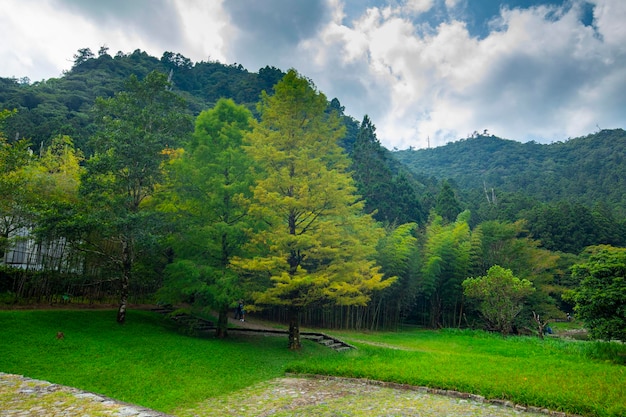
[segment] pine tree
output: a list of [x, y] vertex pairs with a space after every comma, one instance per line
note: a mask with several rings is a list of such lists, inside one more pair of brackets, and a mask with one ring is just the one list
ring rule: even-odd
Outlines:
[[194, 307], [218, 312], [217, 337], [225, 337], [227, 332], [229, 304], [244, 296], [239, 278], [229, 267], [230, 258], [240, 253], [248, 224], [247, 208], [253, 179], [250, 171], [251, 161], [242, 148], [242, 140], [245, 133], [251, 129], [252, 113], [242, 105], [236, 105], [231, 99], [220, 99], [212, 109], [201, 112], [196, 121], [194, 134], [190, 142], [168, 166], [170, 180], [159, 196], [159, 206], [161, 210], [170, 214], [178, 232], [172, 243], [175, 253], [175, 261], [167, 267], [165, 285], [159, 294], [172, 303], [191, 300]]
[[234, 260], [234, 265], [255, 275], [258, 280], [264, 280], [265, 288], [255, 294], [255, 305], [285, 305], [289, 312], [289, 349], [301, 348], [299, 328], [300, 313], [309, 306], [330, 303], [341, 305], [366, 305], [373, 291], [389, 286], [393, 280], [383, 280], [382, 275], [372, 259], [381, 231], [369, 216], [362, 214], [362, 204], [357, 199], [352, 178], [348, 173], [349, 160], [338, 144], [344, 133], [335, 114], [326, 115], [327, 100], [323, 94], [318, 93], [310, 81], [302, 77], [294, 70], [290, 70], [276, 86], [274, 96], [263, 94], [259, 109], [261, 120], [247, 137], [248, 145], [246, 149], [262, 170], [254, 188], [250, 212], [262, 220], [266, 226], [251, 237], [250, 247], [254, 250], [254, 256]]

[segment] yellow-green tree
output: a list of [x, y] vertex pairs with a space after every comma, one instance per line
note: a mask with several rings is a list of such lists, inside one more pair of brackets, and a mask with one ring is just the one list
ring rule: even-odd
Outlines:
[[326, 115], [327, 98], [317, 91], [309, 80], [291, 69], [274, 88], [274, 96], [264, 93], [258, 108], [261, 118], [247, 138], [246, 150], [260, 168], [259, 176], [254, 187], [250, 213], [261, 219], [266, 226], [253, 234], [249, 243], [254, 255], [234, 260], [233, 264], [253, 275], [257, 285], [264, 286], [254, 296], [255, 305], [283, 305], [289, 310], [289, 349], [300, 349], [299, 319], [301, 311], [309, 306], [330, 303], [341, 305], [366, 305], [374, 291], [387, 287], [393, 280], [383, 280], [383, 275], [372, 260], [377, 242], [382, 233], [370, 216], [362, 214], [363, 203], [358, 200], [352, 178], [348, 173], [349, 160], [337, 142], [345, 134], [336, 114]]

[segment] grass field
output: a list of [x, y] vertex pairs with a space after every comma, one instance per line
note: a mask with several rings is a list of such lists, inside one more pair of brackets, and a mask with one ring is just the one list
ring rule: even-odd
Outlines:
[[[115, 323], [115, 311], [0, 311], [0, 372], [19, 374], [99, 393], [120, 400], [167, 412], [183, 404], [194, 404], [206, 398], [238, 390], [255, 383], [284, 375], [285, 366], [293, 361], [313, 357], [317, 359], [329, 354], [328, 350], [311, 342], [306, 344], [302, 352], [292, 352], [287, 349], [286, 339], [277, 337], [231, 337], [227, 340], [189, 337], [173, 329], [163, 317], [147, 311], [129, 311], [126, 324], [122, 326]], [[64, 340], [56, 340], [57, 331], [64, 331]]]
[[[613, 417], [626, 415], [626, 367], [609, 360], [626, 354], [625, 345], [526, 338], [506, 338], [481, 332], [448, 330], [444, 331], [409, 330], [395, 333], [331, 332], [359, 348], [355, 352], [337, 353], [306, 340], [301, 353], [286, 350], [286, 337], [232, 336], [225, 340], [185, 336], [171, 327], [161, 316], [146, 311], [129, 311], [127, 325], [116, 325], [114, 311], [39, 311], [0, 311], [0, 371], [19, 374], [96, 392], [110, 397], [167, 412], [185, 406], [190, 407], [206, 398], [231, 393], [256, 383], [284, 375], [285, 371], [365, 378], [463, 391], [525, 404], [592, 416]], [[56, 340], [56, 331], [64, 331], [65, 339]]]

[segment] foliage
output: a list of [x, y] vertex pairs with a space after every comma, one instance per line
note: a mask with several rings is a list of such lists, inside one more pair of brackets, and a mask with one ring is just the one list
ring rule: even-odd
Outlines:
[[352, 173], [358, 192], [365, 200], [365, 212], [372, 213], [376, 220], [394, 225], [413, 222], [421, 222], [422, 216], [421, 205], [417, 198], [415, 190], [405, 175], [394, 175], [390, 166], [389, 157], [375, 135], [375, 126], [366, 114], [361, 124], [351, 153], [352, 163]]
[[247, 137], [246, 149], [261, 170], [253, 190], [250, 212], [266, 224], [267, 228], [255, 231], [250, 243], [251, 256], [236, 260], [235, 266], [256, 275], [256, 279], [266, 281], [267, 288], [253, 296], [257, 305], [284, 305], [290, 310], [290, 349], [299, 349], [299, 313], [313, 304], [330, 302], [341, 305], [366, 305], [374, 291], [386, 288], [393, 280], [382, 280], [383, 275], [374, 264], [373, 257], [376, 245], [381, 234], [370, 217], [361, 214], [362, 206], [357, 200], [352, 179], [347, 171], [349, 160], [337, 143], [343, 132], [335, 113], [325, 114], [327, 104], [325, 96], [315, 90], [310, 81], [302, 77], [293, 69], [274, 87], [275, 95], [264, 94], [259, 105], [261, 120]]
[[460, 205], [456, 198], [453, 190], [448, 181], [444, 180], [440, 191], [436, 199], [436, 204], [433, 210], [447, 222], [453, 222], [461, 211]]
[[200, 309], [214, 309], [220, 313], [218, 331], [223, 336], [226, 332], [228, 308], [232, 302], [245, 296], [241, 280], [229, 267], [230, 258], [242, 254], [242, 248], [245, 241], [245, 230], [250, 227], [247, 214], [251, 186], [253, 182], [250, 168], [252, 163], [242, 149], [243, 135], [251, 129], [251, 113], [243, 106], [238, 106], [231, 100], [221, 99], [213, 109], [203, 111], [197, 118], [193, 137], [181, 152], [180, 156], [173, 159], [166, 167], [170, 179], [162, 188], [157, 199], [160, 210], [167, 213], [177, 232], [170, 241], [174, 249], [174, 262], [167, 267], [165, 286], [160, 292], [160, 299], [169, 303], [191, 302]]
[[275, 67], [267, 66], [255, 73], [247, 71], [239, 65], [228, 65], [213, 61], [193, 63], [181, 54], [165, 51], [160, 60], [138, 49], [130, 53], [118, 52], [112, 57], [105, 48], [96, 55], [88, 48], [80, 48], [76, 53], [73, 67], [58, 78], [37, 81], [32, 83], [10, 78], [0, 78], [0, 109], [19, 109], [18, 114], [7, 123], [6, 132], [11, 140], [21, 137], [29, 137], [34, 144], [48, 146], [52, 138], [62, 134], [72, 137], [77, 146], [90, 158], [93, 151], [88, 142], [96, 128], [91, 109], [98, 97], [108, 98], [123, 90], [127, 78], [134, 76], [141, 80], [154, 70], [169, 75], [173, 91], [186, 98], [189, 111], [195, 115], [207, 108], [213, 107], [220, 98], [230, 98], [253, 111], [262, 90], [270, 91], [273, 85], [281, 79], [284, 73]]
[[574, 253], [579, 253], [585, 246], [603, 244], [622, 246], [626, 235], [624, 180], [626, 176], [626, 165], [623, 156], [626, 149], [626, 132], [621, 129], [601, 131], [585, 137], [544, 145], [533, 142], [520, 143], [491, 136], [479, 135], [432, 149], [408, 150], [393, 152], [393, 156], [406, 165], [415, 175], [453, 181], [464, 206], [473, 212], [472, 226], [487, 220], [514, 221], [525, 219], [529, 221], [528, 228], [533, 238], [540, 241], [545, 249]]
[[[5, 251], [13, 244], [10, 239], [18, 230], [32, 223], [32, 214], [29, 208], [34, 196], [28, 189], [29, 179], [25, 171], [33, 159], [29, 149], [30, 143], [26, 140], [22, 139], [13, 143], [8, 142], [2, 130], [0, 130], [0, 260], [4, 260]], [[16, 113], [4, 109], [0, 114], [0, 127], [4, 124], [5, 120]]]
[[518, 324], [523, 325], [530, 320], [530, 312], [535, 311], [543, 317], [551, 319], [564, 318], [566, 313], [559, 311], [556, 304], [565, 290], [571, 286], [555, 282], [555, 276], [559, 271], [558, 267], [560, 255], [539, 247], [539, 242], [528, 237], [525, 221], [521, 220], [514, 223], [499, 221], [487, 221], [476, 226], [472, 232], [472, 238], [476, 243], [472, 245], [473, 251], [471, 257], [471, 275], [476, 276], [484, 275], [491, 266], [498, 265], [512, 271], [515, 276], [529, 280], [536, 289], [525, 301], [527, 306], [526, 314], [518, 320]]
[[485, 320], [488, 328], [499, 332], [505, 335], [511, 333], [515, 317], [523, 310], [523, 299], [535, 291], [531, 282], [525, 279], [521, 280], [513, 275], [511, 270], [495, 265], [487, 270], [487, 275], [475, 278], [468, 278], [462, 283], [465, 296], [479, 300], [479, 309]]
[[610, 244], [618, 246], [626, 245], [626, 222], [620, 223], [606, 204], [595, 204], [593, 210], [577, 203], [560, 202], [552, 204], [536, 205], [531, 209], [525, 211], [521, 214], [527, 219], [531, 236], [540, 241], [545, 248], [551, 250], [558, 250], [570, 253], [580, 253], [585, 247], [597, 244]]
[[496, 196], [502, 192], [516, 192], [523, 188], [525, 194], [541, 201], [555, 202], [561, 200], [580, 203], [589, 207], [598, 201], [605, 201], [623, 217], [626, 204], [622, 191], [626, 167], [623, 156], [626, 145], [626, 133], [623, 129], [602, 130], [589, 136], [543, 145], [533, 142], [521, 143], [488, 135], [479, 135], [432, 149], [394, 151], [394, 156], [407, 165], [412, 171], [441, 179], [452, 179], [463, 189], [478, 188], [482, 193], [483, 187], [496, 190]]
[[170, 157], [167, 148], [176, 146], [189, 132], [191, 126], [189, 118], [184, 112], [184, 103], [175, 93], [171, 92], [165, 75], [153, 71], [142, 82], [133, 76], [128, 81], [127, 90], [107, 99], [98, 99], [96, 111], [99, 130], [93, 139], [96, 152], [86, 163], [86, 170], [81, 183], [81, 193], [84, 203], [82, 215], [79, 219], [85, 249], [111, 262], [111, 267], [117, 270], [121, 286], [118, 322], [124, 323], [129, 283], [134, 265], [141, 247], [151, 247], [159, 228], [156, 219], [149, 210], [143, 210], [142, 204], [153, 195], [156, 186], [163, 181], [163, 163]]
[[392, 285], [377, 295], [383, 310], [379, 319], [383, 328], [389, 328], [392, 323], [396, 325], [409, 314], [415, 303], [418, 291], [417, 284], [417, 278], [419, 266], [418, 241], [416, 236], [418, 226], [414, 223], [406, 223], [394, 228], [389, 225], [386, 229], [386, 234], [379, 242], [377, 247], [376, 260], [381, 267], [386, 277], [397, 277], [397, 281]]
[[421, 264], [418, 288], [420, 296], [424, 298], [429, 306], [429, 325], [434, 328], [450, 325], [461, 325], [457, 321], [458, 314], [462, 308], [462, 292], [461, 283], [467, 276], [469, 266], [471, 245], [471, 234], [468, 223], [469, 212], [460, 213], [455, 223], [448, 224], [444, 222], [442, 217], [436, 214], [432, 214], [424, 234], [421, 252]]
[[580, 279], [580, 284], [578, 288], [572, 291], [571, 298], [575, 303], [576, 317], [584, 321], [590, 332], [591, 337], [608, 340], [613, 339], [626, 340], [626, 248], [616, 248], [605, 245], [591, 247], [586, 250], [587, 262], [572, 266], [572, 274], [576, 279]]

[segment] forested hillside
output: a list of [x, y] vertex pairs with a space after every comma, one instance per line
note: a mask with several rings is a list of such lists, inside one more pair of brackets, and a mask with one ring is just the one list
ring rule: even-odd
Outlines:
[[256, 72], [249, 72], [240, 65], [227, 65], [217, 62], [205, 62], [193, 63], [187, 58], [177, 53], [167, 52], [159, 59], [139, 50], [129, 53], [119, 52], [112, 57], [105, 48], [101, 49], [97, 56], [87, 47], [75, 53], [73, 67], [62, 76], [32, 83], [24, 79], [0, 78], [0, 108], [18, 110], [17, 114], [7, 121], [5, 132], [10, 140], [20, 137], [28, 138], [34, 145], [47, 146], [54, 136], [61, 134], [71, 136], [78, 147], [88, 152], [87, 142], [94, 129], [93, 116], [90, 111], [97, 97], [110, 97], [122, 90], [130, 75], [142, 78], [152, 71], [158, 71], [168, 75], [173, 89], [186, 99], [189, 113], [195, 115], [201, 111], [214, 105], [219, 98], [230, 98], [254, 111], [262, 90], [271, 91], [272, 86], [285, 75], [281, 70], [268, 66]]
[[[552, 318], [564, 318], [579, 301], [566, 295], [584, 281], [584, 274], [571, 274], [569, 268], [592, 257], [618, 259], [623, 252], [598, 245], [626, 246], [625, 131], [614, 129], [552, 145], [523, 144], [481, 134], [437, 149], [391, 152], [380, 145], [374, 121], [364, 114], [361, 122], [346, 114], [338, 98], [329, 99], [297, 71], [265, 67], [254, 73], [240, 66], [210, 62], [193, 63], [180, 54], [166, 52], [159, 60], [140, 51], [112, 56], [103, 47], [96, 56], [88, 48], [77, 51], [72, 69], [59, 78], [34, 82], [0, 78], [0, 303], [80, 298], [87, 301], [121, 299], [118, 321], [123, 323], [129, 298], [189, 305], [198, 312], [218, 312], [218, 326], [225, 335], [229, 307], [237, 298], [251, 300], [254, 308], [291, 323], [290, 346], [299, 347], [298, 320], [325, 327], [392, 328], [405, 321], [433, 327], [480, 326], [505, 333], [532, 323], [531, 311]], [[505, 324], [486, 320], [479, 293], [464, 290], [463, 283], [472, 276], [476, 285], [510, 282], [511, 298], [525, 298]], [[525, 291], [514, 295], [521, 279]]]
[[432, 149], [410, 150], [397, 151], [392, 154], [414, 173], [454, 181], [460, 189], [495, 190], [496, 196], [500, 193], [522, 193], [542, 203], [564, 201], [591, 206], [599, 201], [622, 211], [621, 215], [626, 215], [626, 133], [620, 129], [602, 131], [583, 137], [546, 145], [533, 142], [521, 143], [492, 136], [480, 135]]

